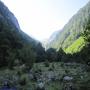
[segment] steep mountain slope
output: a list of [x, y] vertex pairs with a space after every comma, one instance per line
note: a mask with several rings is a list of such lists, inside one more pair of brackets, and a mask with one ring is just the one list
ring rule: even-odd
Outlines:
[[0, 1], [0, 67], [5, 66], [13, 66], [15, 63], [14, 64], [15, 60], [21, 60], [20, 63], [23, 63], [32, 64], [33, 60], [35, 59], [36, 55], [38, 55], [37, 51], [38, 45], [40, 48], [40, 46], [42, 47], [40, 43], [32, 38], [30, 37], [21, 30], [20, 29], [17, 19], [15, 17], [4, 4]]
[[49, 48], [53, 48], [58, 49], [61, 47], [64, 49], [68, 48], [70, 45], [74, 43], [74, 41], [76, 41], [81, 35], [81, 34], [84, 30], [86, 23], [87, 25], [88, 20], [90, 17], [90, 2], [88, 2], [88, 4], [82, 8], [77, 12], [78, 13], [74, 15], [64, 27], [62, 30], [63, 31], [59, 31], [57, 36], [51, 41], [53, 42], [51, 42], [46, 45], [47, 49]]
[[55, 33], [54, 31], [50, 37], [50, 39], [46, 39], [41, 42], [44, 48], [45, 47], [46, 49], [49, 48], [47, 45], [53, 42], [54, 38], [56, 38], [58, 34], [58, 31], [55, 31]]
[[5, 5], [0, 1], [0, 19], [3, 18], [1, 19], [5, 19], [5, 20], [8, 24], [9, 25], [18, 29], [20, 29], [19, 25], [17, 20], [13, 14], [14, 13], [11, 13]]

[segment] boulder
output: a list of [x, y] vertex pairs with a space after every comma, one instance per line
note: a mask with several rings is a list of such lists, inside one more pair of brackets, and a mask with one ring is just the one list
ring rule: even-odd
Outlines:
[[72, 81], [73, 79], [73, 77], [67, 76], [66, 76], [62, 79], [65, 81]]

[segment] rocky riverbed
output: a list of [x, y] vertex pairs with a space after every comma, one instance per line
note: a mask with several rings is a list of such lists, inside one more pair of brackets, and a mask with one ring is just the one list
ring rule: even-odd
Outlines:
[[89, 66], [81, 64], [73, 63], [74, 64], [70, 63], [72, 64], [57, 62], [59, 63], [54, 62], [53, 63], [49, 63], [48, 67], [47, 65], [46, 67], [45, 63], [35, 63], [33, 67], [29, 71], [25, 71], [25, 67], [22, 66], [14, 68], [13, 70], [5, 69], [0, 70], [0, 86], [1, 88], [4, 84], [6, 80], [7, 82], [11, 88], [14, 87], [18, 89], [16, 90], [90, 90], [90, 71]]

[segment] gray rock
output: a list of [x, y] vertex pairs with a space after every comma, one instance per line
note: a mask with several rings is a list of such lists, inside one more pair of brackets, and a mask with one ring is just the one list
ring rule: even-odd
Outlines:
[[68, 81], [69, 81], [73, 80], [73, 77], [67, 76], [66, 75], [63, 79], [63, 80]]

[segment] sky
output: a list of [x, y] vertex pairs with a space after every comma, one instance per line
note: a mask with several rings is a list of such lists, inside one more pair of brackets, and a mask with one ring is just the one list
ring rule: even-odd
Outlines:
[[14, 14], [18, 20], [21, 30], [22, 30], [29, 35], [38, 40], [41, 41], [45, 39], [48, 39], [51, 35], [54, 32], [58, 30], [61, 30], [64, 26], [74, 14], [76, 14], [77, 11], [86, 4], [89, 0], [0, 0], [3, 1], [7, 6]]

